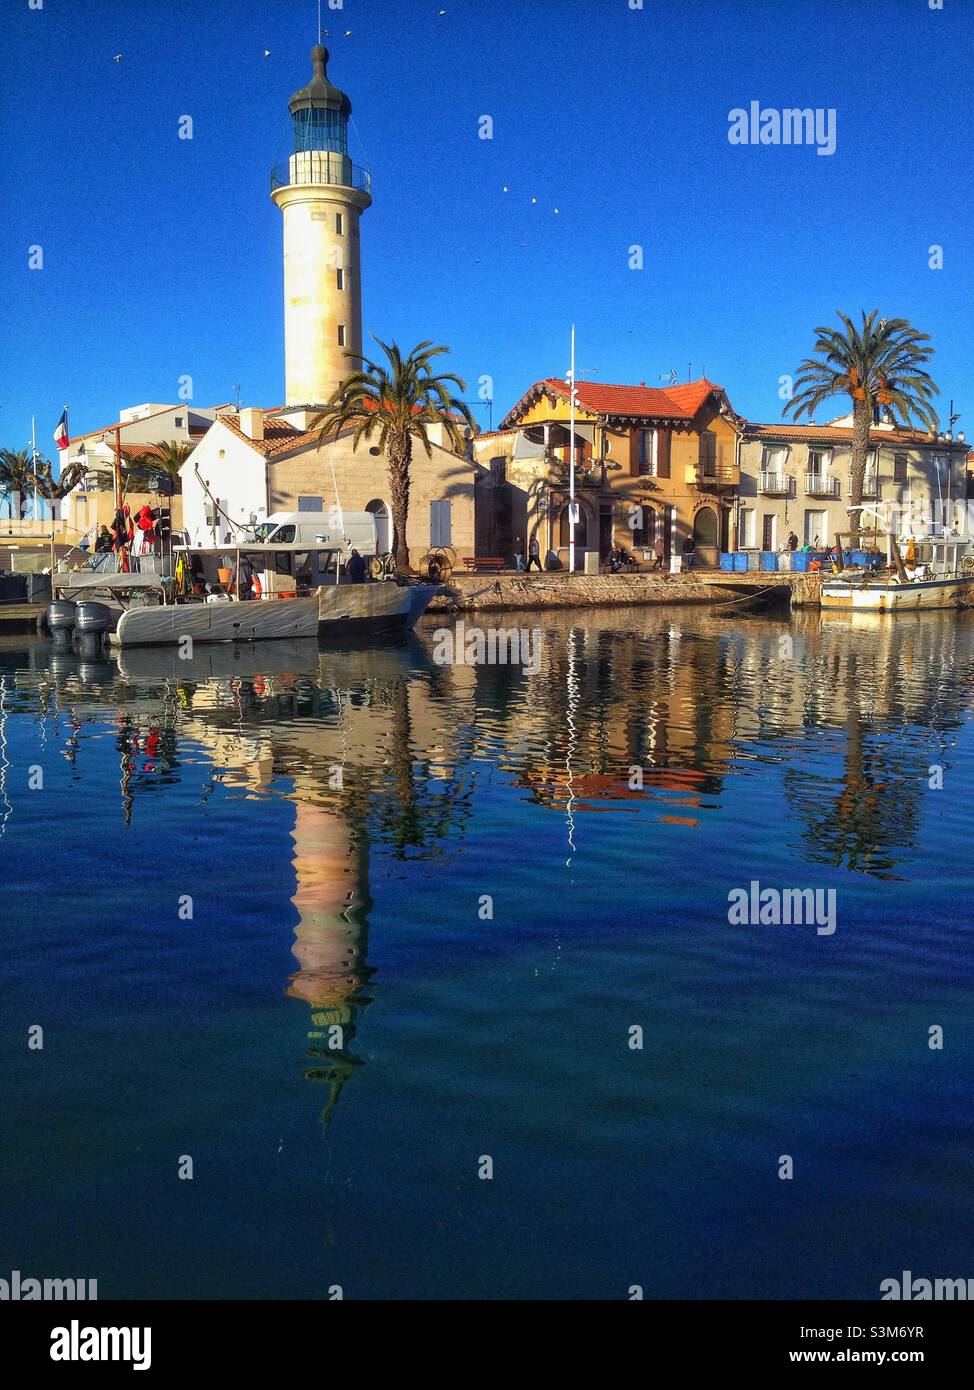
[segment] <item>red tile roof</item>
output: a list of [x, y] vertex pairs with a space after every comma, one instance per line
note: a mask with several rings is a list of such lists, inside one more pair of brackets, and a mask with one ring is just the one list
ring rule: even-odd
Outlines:
[[264, 417], [264, 438], [260, 441], [253, 440], [240, 428], [239, 417], [231, 413], [219, 415], [219, 422], [229, 429], [232, 434], [250, 445], [258, 452], [266, 456], [273, 451], [293, 447], [294, 443], [307, 436], [286, 421]]
[[150, 444], [138, 443], [127, 445], [123, 443], [122, 448], [123, 458], [125, 455], [134, 456], [142, 456], [163, 457], [163, 452], [158, 446]]
[[[783, 442], [836, 443], [851, 442], [853, 434], [852, 428], [832, 425], [769, 424], [746, 421], [742, 423], [742, 433], [747, 437], [762, 439], [779, 440]], [[929, 432], [913, 429], [886, 428], [870, 430], [870, 443], [927, 444], [939, 443]]]
[[[576, 382], [578, 402], [582, 409], [591, 413], [610, 416], [623, 416], [691, 420], [712, 394], [722, 394], [723, 388], [702, 377], [697, 381], [679, 386], [668, 386], [664, 389], [648, 387], [643, 383], [637, 386], [580, 381]], [[567, 402], [569, 398], [567, 384], [561, 378], [548, 378], [535, 383], [506, 415], [501, 423], [501, 430], [513, 423], [521, 413], [544, 394], [554, 395]]]

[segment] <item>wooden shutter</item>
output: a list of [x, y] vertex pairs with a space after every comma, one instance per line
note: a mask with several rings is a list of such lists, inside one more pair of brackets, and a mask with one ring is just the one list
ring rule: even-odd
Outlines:
[[450, 501], [430, 501], [430, 546], [452, 546], [452, 505]]
[[670, 454], [671, 450], [671, 431], [667, 429], [659, 429], [657, 433], [657, 478], [670, 478], [671, 474]]

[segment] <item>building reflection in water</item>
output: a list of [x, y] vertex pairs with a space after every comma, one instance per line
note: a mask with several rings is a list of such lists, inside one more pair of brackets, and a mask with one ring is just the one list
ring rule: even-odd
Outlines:
[[[796, 614], [789, 620], [719, 621], [699, 612], [645, 610], [580, 619], [575, 615], [544, 619], [541, 669], [535, 677], [505, 666], [434, 666], [431, 636], [397, 647], [321, 653], [306, 644], [279, 643], [256, 649], [209, 648], [187, 663], [166, 652], [128, 651], [112, 662], [84, 663], [39, 644], [0, 652], [0, 801], [5, 822], [14, 814], [6, 724], [18, 712], [49, 725], [77, 778], [91, 766], [87, 739], [112, 738], [124, 823], [143, 813], [142, 803], [199, 767], [201, 749], [213, 786], [254, 798], [277, 797], [293, 803], [294, 961], [283, 992], [310, 1010], [305, 1076], [326, 1088], [321, 1120], [329, 1122], [346, 1082], [364, 1062], [355, 1046], [375, 981], [368, 962], [370, 849], [401, 858], [440, 856], [463, 834], [477, 776], [485, 768], [538, 807], [571, 818], [571, 841], [579, 844], [580, 813], [653, 814], [661, 824], [694, 825], [717, 803], [726, 804], [755, 762], [781, 765], [781, 818], [801, 857], [881, 877], [894, 876], [919, 837], [932, 763], [949, 770], [953, 733], [969, 714], [974, 678], [974, 623], [947, 613], [895, 619]], [[642, 791], [630, 787], [632, 765], [643, 769]]]

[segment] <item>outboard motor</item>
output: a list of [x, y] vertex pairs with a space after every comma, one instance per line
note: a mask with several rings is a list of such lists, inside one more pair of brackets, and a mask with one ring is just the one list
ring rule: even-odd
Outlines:
[[95, 659], [102, 655], [107, 633], [112, 629], [114, 614], [107, 605], [97, 602], [87, 601], [77, 604], [75, 628], [76, 634], [81, 640], [81, 654], [83, 658]]
[[72, 646], [78, 606], [75, 602], [68, 600], [55, 600], [47, 607], [46, 622], [51, 633], [55, 650], [60, 651], [69, 651]]

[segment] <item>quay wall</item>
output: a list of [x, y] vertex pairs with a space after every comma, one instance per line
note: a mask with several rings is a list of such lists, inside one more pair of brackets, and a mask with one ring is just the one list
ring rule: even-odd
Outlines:
[[[716, 573], [591, 575], [555, 573], [527, 574], [513, 572], [499, 575], [454, 575], [445, 583], [444, 590], [430, 605], [428, 612], [507, 611], [525, 610], [542, 611], [601, 606], [615, 607], [660, 604], [711, 604], [734, 597], [734, 590], [760, 581], [763, 576]], [[793, 607], [820, 607], [821, 574], [776, 574], [767, 576], [768, 583], [787, 583], [791, 588]]]

